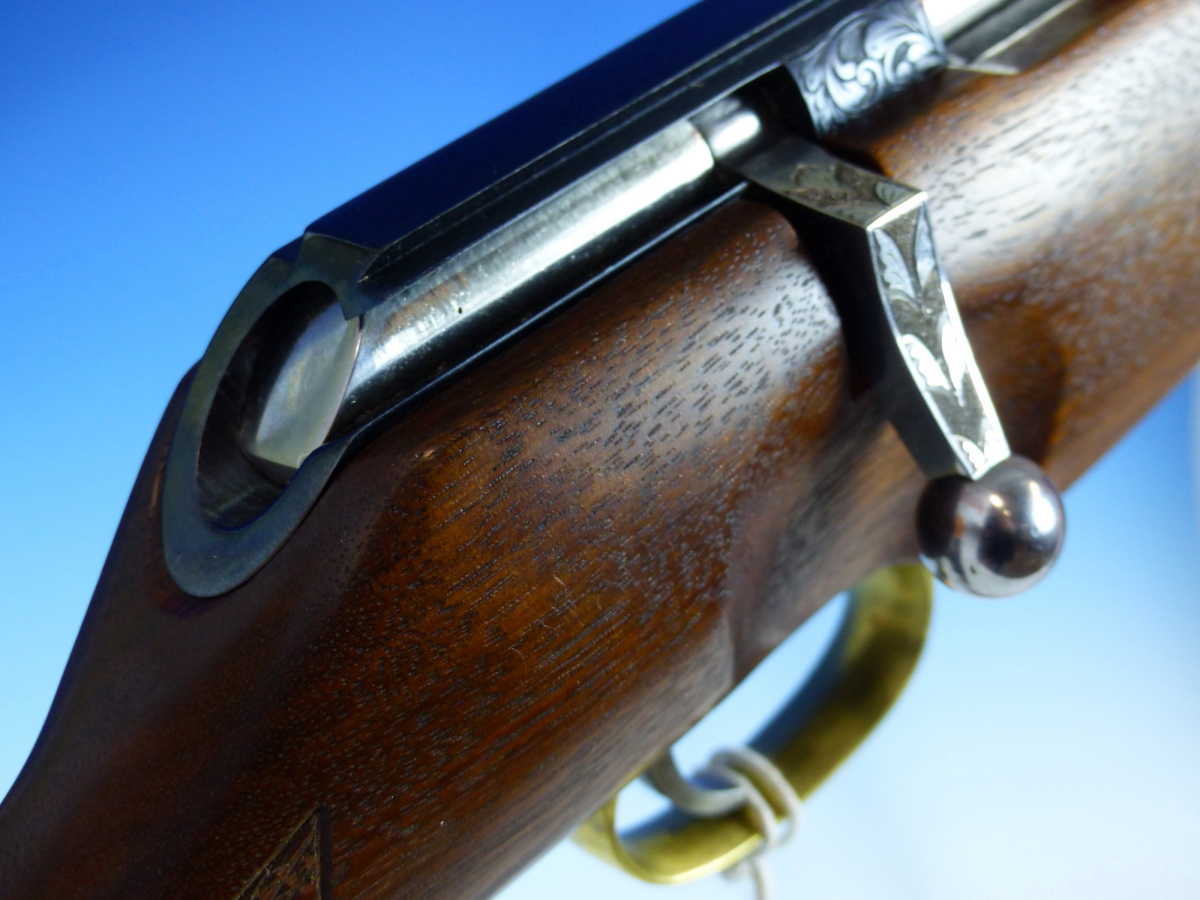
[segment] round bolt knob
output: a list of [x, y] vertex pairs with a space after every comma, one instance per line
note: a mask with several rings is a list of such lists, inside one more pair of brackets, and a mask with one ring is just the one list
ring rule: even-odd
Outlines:
[[917, 530], [922, 551], [929, 559], [937, 577], [954, 589], [985, 597], [1011, 596], [1033, 585], [1047, 573], [1061, 551], [1065, 530], [1065, 516], [1059, 493], [1039, 466], [1027, 459], [1013, 456], [997, 464], [976, 481], [957, 476], [933, 480], [926, 488], [918, 505]]

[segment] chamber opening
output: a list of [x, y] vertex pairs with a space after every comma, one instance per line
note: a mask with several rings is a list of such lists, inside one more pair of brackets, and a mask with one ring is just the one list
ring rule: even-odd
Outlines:
[[348, 383], [358, 349], [360, 318], [346, 321], [334, 290], [320, 281], [301, 283], [282, 294], [252, 327], [233, 356], [216, 392], [202, 435], [197, 468], [197, 493], [202, 512], [215, 525], [228, 530], [242, 527], [262, 514], [277, 499], [307, 456], [326, 441]]

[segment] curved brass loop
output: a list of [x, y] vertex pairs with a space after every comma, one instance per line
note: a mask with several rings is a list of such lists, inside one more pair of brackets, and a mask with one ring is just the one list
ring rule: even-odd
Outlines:
[[[808, 796], [869, 735], [902, 691], [921, 652], [931, 612], [932, 577], [922, 565], [909, 563], [884, 568], [855, 587], [840, 630], [810, 680], [750, 745], [769, 756], [802, 798]], [[576, 831], [575, 841], [600, 858], [645, 881], [663, 884], [687, 882], [719, 872], [744, 860], [756, 850], [762, 839], [741, 811], [714, 818], [694, 818], [675, 810], [623, 836], [616, 829], [616, 794]]]

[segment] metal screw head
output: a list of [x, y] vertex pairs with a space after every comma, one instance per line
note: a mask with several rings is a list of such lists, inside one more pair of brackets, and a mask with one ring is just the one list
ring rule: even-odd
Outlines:
[[925, 489], [918, 508], [917, 529], [921, 548], [938, 578], [955, 589], [978, 596], [997, 597], [1012, 595], [1032, 586], [1048, 572], [1061, 551], [1065, 530], [1065, 516], [1059, 493], [1039, 466], [1027, 459], [1013, 456], [997, 464], [976, 481], [957, 476], [933, 480]]

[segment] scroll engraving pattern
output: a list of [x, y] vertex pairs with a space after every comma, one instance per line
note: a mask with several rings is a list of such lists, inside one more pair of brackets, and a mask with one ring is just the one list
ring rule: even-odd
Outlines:
[[800, 203], [866, 230], [877, 286], [896, 343], [914, 384], [943, 424], [964, 473], [974, 478], [1009, 455], [1009, 448], [989, 400], [957, 312], [953, 294], [937, 256], [928, 209], [920, 191], [837, 161], [825, 164], [796, 164], [787, 194]]
[[978, 475], [1009, 455], [1009, 448], [989, 403], [956, 309], [951, 291], [936, 254], [927, 206], [922, 202], [910, 212], [887, 221], [883, 226], [869, 229], [872, 257], [906, 364], [924, 395], [941, 416], [969, 475]]
[[947, 63], [947, 54], [943, 43], [917, 0], [886, 0], [847, 17], [817, 44], [796, 58], [790, 65], [798, 81], [818, 135], [824, 135], [868, 109], [878, 101], [913, 82], [928, 72]]

